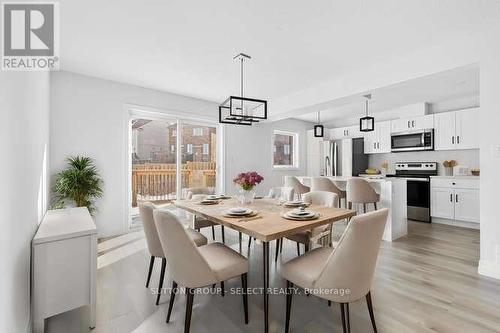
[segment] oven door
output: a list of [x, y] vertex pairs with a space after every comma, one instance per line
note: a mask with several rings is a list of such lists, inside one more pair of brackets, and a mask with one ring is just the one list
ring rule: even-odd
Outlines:
[[391, 151], [394, 152], [409, 151], [428, 150], [432, 150], [433, 146], [432, 142], [433, 140], [432, 136], [433, 136], [432, 132], [429, 132], [424, 132], [402, 133], [396, 133], [391, 135]]
[[430, 217], [430, 182], [428, 178], [407, 178], [407, 215], [408, 219], [426, 222], [431, 222]]

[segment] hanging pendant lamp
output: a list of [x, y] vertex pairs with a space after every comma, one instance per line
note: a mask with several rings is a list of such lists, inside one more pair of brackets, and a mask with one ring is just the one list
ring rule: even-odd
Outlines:
[[320, 111], [318, 111], [318, 120], [317, 125], [314, 125], [314, 137], [324, 137], [324, 129], [323, 125], [320, 124]]
[[267, 119], [267, 101], [263, 100], [244, 97], [244, 69], [244, 61], [252, 58], [244, 53], [241, 53], [232, 58], [240, 61], [240, 96], [229, 96], [219, 107], [219, 122], [222, 123], [240, 125], [251, 125], [256, 122]]
[[371, 101], [372, 94], [368, 94], [363, 96], [366, 100], [365, 101], [365, 117], [360, 118], [360, 131], [365, 132], [375, 131], [374, 130], [374, 121], [375, 121], [374, 117], [372, 117], [368, 116], [368, 104], [370, 99]]

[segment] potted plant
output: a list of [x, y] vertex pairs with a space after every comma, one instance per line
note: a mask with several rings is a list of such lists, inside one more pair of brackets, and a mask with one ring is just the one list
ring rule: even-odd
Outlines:
[[454, 160], [446, 160], [443, 163], [444, 168], [445, 166], [445, 175], [449, 176], [453, 175], [453, 166], [454, 168], [457, 164], [458, 163]]
[[262, 182], [264, 178], [254, 171], [248, 172], [238, 174], [233, 180], [234, 183], [241, 187], [239, 192], [238, 199], [241, 204], [251, 204], [255, 197], [255, 192], [254, 187], [258, 184]]
[[95, 199], [102, 197], [103, 191], [103, 182], [99, 174], [92, 158], [81, 156], [72, 156], [67, 159], [67, 167], [57, 174], [55, 184], [53, 188], [55, 195], [55, 202], [52, 207], [55, 208], [64, 208], [69, 199], [77, 207], [87, 207], [92, 216], [96, 212]]

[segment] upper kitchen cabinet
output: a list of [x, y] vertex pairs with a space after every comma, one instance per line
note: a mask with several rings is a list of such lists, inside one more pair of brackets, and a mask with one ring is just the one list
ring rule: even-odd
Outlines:
[[404, 132], [408, 132], [421, 130], [430, 129], [434, 128], [434, 119], [433, 115], [426, 115], [422, 116], [418, 116], [406, 118], [396, 119], [391, 121], [391, 132], [393, 133]]
[[385, 121], [381, 122], [376, 122], [374, 131], [364, 133], [364, 151], [366, 154], [385, 153], [389, 153], [391, 150], [391, 121]]
[[331, 130], [330, 135], [331, 139], [341, 139], [354, 138], [363, 137], [363, 133], [359, 130], [359, 126], [351, 126], [347, 127], [335, 128]]
[[478, 128], [479, 109], [477, 108], [452, 112], [440, 113], [434, 115], [435, 135], [435, 150], [473, 149], [479, 148], [478, 135], [477, 136]]

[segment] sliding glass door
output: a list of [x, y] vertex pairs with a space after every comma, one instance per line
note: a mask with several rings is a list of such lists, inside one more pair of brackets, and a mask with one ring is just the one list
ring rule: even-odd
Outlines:
[[217, 139], [217, 129], [215, 125], [173, 118], [135, 117], [130, 121], [131, 155], [131, 187], [131, 226], [141, 226], [137, 204], [141, 201], [150, 201], [157, 204], [168, 203], [178, 198], [186, 198], [187, 188], [200, 187], [215, 189], [217, 181], [216, 167], [217, 159], [216, 145]]
[[183, 123], [180, 125], [182, 130], [181, 147], [182, 185], [181, 197], [185, 199], [188, 188], [199, 187], [215, 189], [216, 185], [216, 163], [217, 159], [216, 148], [216, 140], [217, 136], [216, 127], [201, 124], [191, 123]]

